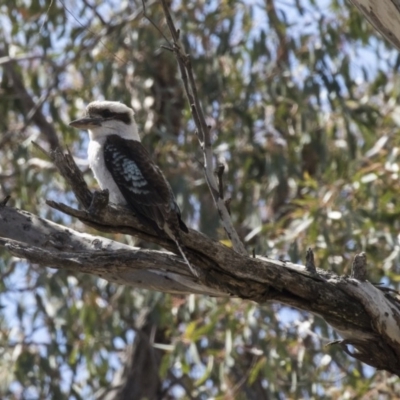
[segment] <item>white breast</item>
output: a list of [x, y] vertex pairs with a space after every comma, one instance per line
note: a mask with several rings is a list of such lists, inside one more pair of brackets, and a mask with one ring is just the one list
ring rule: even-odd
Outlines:
[[122, 194], [118, 188], [106, 166], [104, 160], [103, 145], [106, 139], [105, 136], [97, 139], [93, 139], [89, 141], [88, 152], [88, 158], [90, 167], [93, 172], [95, 177], [99, 184], [102, 189], [109, 189], [109, 200], [114, 203], [124, 205], [127, 203], [125, 199]]

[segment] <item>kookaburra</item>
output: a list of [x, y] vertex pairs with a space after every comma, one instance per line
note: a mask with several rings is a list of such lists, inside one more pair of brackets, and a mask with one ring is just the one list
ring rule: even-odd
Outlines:
[[171, 188], [160, 169], [152, 160], [149, 154], [142, 144], [134, 118], [134, 111], [122, 103], [110, 101], [96, 101], [89, 104], [86, 109], [86, 116], [70, 123], [73, 127], [89, 131], [88, 157], [90, 166], [101, 188], [109, 190], [109, 198], [111, 202], [129, 207], [142, 222], [151, 226], [157, 233], [161, 230], [166, 232], [170, 238], [174, 240], [181, 254], [193, 273], [197, 275], [186, 255], [186, 251], [181, 241], [181, 231], [188, 233], [188, 229], [182, 220], [180, 211]]

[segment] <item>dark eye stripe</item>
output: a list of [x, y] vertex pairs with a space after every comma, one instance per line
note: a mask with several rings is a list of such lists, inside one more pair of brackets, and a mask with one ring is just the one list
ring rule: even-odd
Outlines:
[[128, 112], [126, 113], [113, 113], [112, 118], [120, 121], [128, 125], [131, 123], [131, 117], [129, 113]]
[[113, 114], [110, 110], [106, 109], [105, 110], [101, 110], [100, 113], [100, 115], [104, 118], [109, 118], [113, 116]]
[[129, 113], [130, 112], [123, 113], [119, 113], [113, 112], [108, 109], [103, 109], [105, 110], [101, 110], [95, 111], [96, 110], [91, 110], [91, 114], [94, 114], [99, 115], [103, 118], [107, 119], [111, 119], [118, 120], [128, 125], [131, 123], [131, 117]]

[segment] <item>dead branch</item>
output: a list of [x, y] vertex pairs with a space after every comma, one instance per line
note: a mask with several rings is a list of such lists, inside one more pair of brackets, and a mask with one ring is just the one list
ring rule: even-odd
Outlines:
[[[347, 353], [349, 343], [356, 349], [351, 355], [368, 364], [400, 375], [400, 355], [397, 350], [400, 340], [399, 328], [396, 322], [400, 317], [399, 303], [388, 293], [381, 291], [370, 283], [348, 278], [342, 278], [319, 270], [315, 273], [309, 273], [303, 266], [262, 258], [241, 257], [230, 249], [194, 231], [185, 236], [185, 243], [191, 250], [202, 268], [206, 268], [209, 280], [201, 283], [192, 276], [181, 258], [165, 251], [143, 250], [100, 237], [84, 234], [40, 218], [30, 213], [5, 206], [0, 206], [0, 244], [6, 247], [14, 256], [27, 259], [40, 265], [66, 269], [73, 273], [82, 272], [98, 276], [115, 283], [179, 294], [195, 293], [216, 296], [234, 296], [262, 303], [273, 300], [320, 315], [346, 339], [338, 342]], [[87, 212], [59, 207], [81, 217], [83, 222], [95, 225], [102, 230], [125, 232], [138, 222], [128, 210], [109, 205], [105, 209], [103, 221], [99, 216], [92, 217]], [[166, 239], [153, 237], [155, 243], [167, 243]], [[150, 238], [148, 234], [136, 230], [137, 236]]]
[[206, 180], [220, 216], [222, 223], [235, 251], [242, 255], [247, 255], [246, 250], [237, 233], [233, 225], [230, 215], [223, 198], [221, 198], [218, 184], [214, 172], [212, 143], [210, 129], [207, 125], [199, 98], [193, 70], [191, 63], [190, 56], [184, 52], [184, 48], [179, 38], [180, 33], [176, 28], [169, 11], [169, 7], [166, 1], [162, 0], [163, 11], [166, 18], [168, 27], [172, 37], [173, 51], [177, 60], [186, 95], [190, 105], [192, 114], [197, 130], [197, 136], [203, 152], [204, 158], [204, 169]]

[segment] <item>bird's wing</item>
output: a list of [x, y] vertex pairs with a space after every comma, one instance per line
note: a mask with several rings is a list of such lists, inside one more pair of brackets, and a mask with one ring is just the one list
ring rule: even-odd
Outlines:
[[155, 222], [159, 228], [163, 227], [165, 220], [167, 214], [174, 210], [176, 203], [169, 185], [161, 171], [153, 162], [149, 154], [140, 142], [133, 140], [126, 140], [117, 135], [110, 135], [107, 139], [104, 146], [104, 158], [106, 167], [111, 174], [119, 189], [125, 198], [128, 204], [137, 215]]

